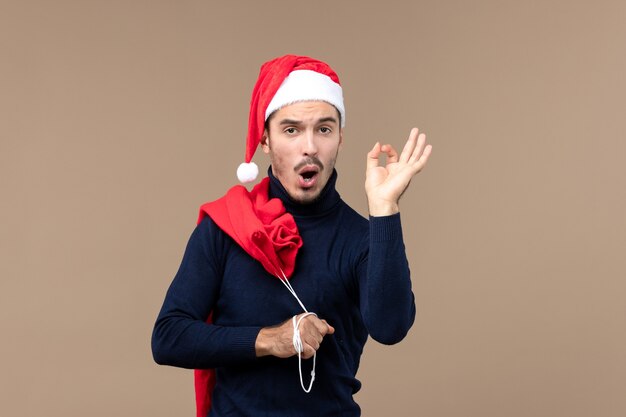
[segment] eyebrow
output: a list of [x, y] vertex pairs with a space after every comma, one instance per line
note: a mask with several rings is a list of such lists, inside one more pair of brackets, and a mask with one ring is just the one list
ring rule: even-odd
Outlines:
[[[302, 121], [298, 120], [290, 119], [284, 119], [279, 122], [279, 125], [297, 125], [302, 124]], [[324, 117], [317, 120], [316, 124], [323, 123], [333, 122], [336, 124], [338, 123], [337, 119], [329, 116], [330, 117]]]
[[338, 123], [337, 119], [333, 117], [325, 117], [318, 120], [318, 123], [322, 123], [333, 122], [336, 124]]
[[302, 123], [301, 121], [290, 119], [282, 119], [279, 124], [282, 125], [297, 125]]

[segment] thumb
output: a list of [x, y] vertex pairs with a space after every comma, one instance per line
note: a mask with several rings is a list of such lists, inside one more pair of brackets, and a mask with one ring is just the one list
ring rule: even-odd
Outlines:
[[335, 332], [335, 331], [334, 327], [329, 324], [328, 323], [326, 320], [322, 320], [322, 322], [326, 324], [328, 328], [328, 333], [326, 334], [334, 334]]

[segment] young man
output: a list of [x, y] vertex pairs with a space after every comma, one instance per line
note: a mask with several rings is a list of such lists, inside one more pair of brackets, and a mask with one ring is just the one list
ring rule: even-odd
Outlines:
[[[425, 166], [432, 148], [414, 128], [400, 155], [389, 145], [375, 144], [367, 156], [365, 189], [368, 201], [370, 220], [364, 219], [343, 202], [335, 188], [337, 176], [334, 165], [343, 140], [345, 111], [339, 78], [327, 64], [307, 57], [287, 55], [265, 63], [253, 92], [245, 162], [237, 172], [241, 180], [252, 180], [256, 175], [250, 161], [259, 144], [272, 161], [267, 177], [250, 192], [241, 186], [233, 187], [223, 198], [202, 206], [198, 225], [190, 239], [180, 268], [171, 285], [154, 328], [152, 343], [154, 357], [157, 363], [196, 369], [196, 396], [199, 416], [360, 416], [360, 409], [353, 399], [361, 384], [355, 377], [367, 335], [382, 343], [393, 344], [403, 339], [414, 321], [415, 306], [402, 236], [398, 202], [412, 178]], [[379, 155], [387, 154], [386, 166], [379, 164]]]

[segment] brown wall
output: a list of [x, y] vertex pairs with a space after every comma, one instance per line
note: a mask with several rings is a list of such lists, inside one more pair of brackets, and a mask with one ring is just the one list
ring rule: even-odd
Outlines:
[[387, 1], [367, 6], [361, 1], [276, 2], [146, 1], [1, 1], [0, 5], [0, 275], [0, 416], [193, 416], [192, 373], [153, 364], [149, 347], [151, 327], [194, 224], [198, 206], [235, 183], [234, 169], [243, 157], [249, 95], [262, 61], [289, 52], [326, 59], [340, 74], [347, 100], [346, 142], [338, 163], [340, 193], [359, 211], [365, 214], [363, 162], [367, 151], [377, 139], [401, 145], [413, 124], [425, 130], [434, 146], [433, 158], [402, 200], [404, 228], [418, 306], [418, 319], [407, 340], [391, 348], [368, 343], [359, 376], [365, 385], [358, 397], [366, 416], [603, 417], [626, 415], [626, 221], [625, 126], [626, 68], [626, 4], [622, 1]]

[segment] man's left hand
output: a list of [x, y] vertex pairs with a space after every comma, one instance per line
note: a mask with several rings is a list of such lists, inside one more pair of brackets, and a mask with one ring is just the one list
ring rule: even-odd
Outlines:
[[[370, 216], [388, 216], [399, 212], [398, 201], [407, 188], [412, 178], [424, 168], [432, 151], [432, 145], [426, 145], [425, 133], [419, 134], [418, 128], [413, 128], [400, 156], [391, 145], [376, 143], [373, 148], [367, 155], [367, 165], [365, 187], [368, 200], [369, 212]], [[379, 158], [381, 154], [387, 154], [387, 161], [385, 166], [380, 165]]]

